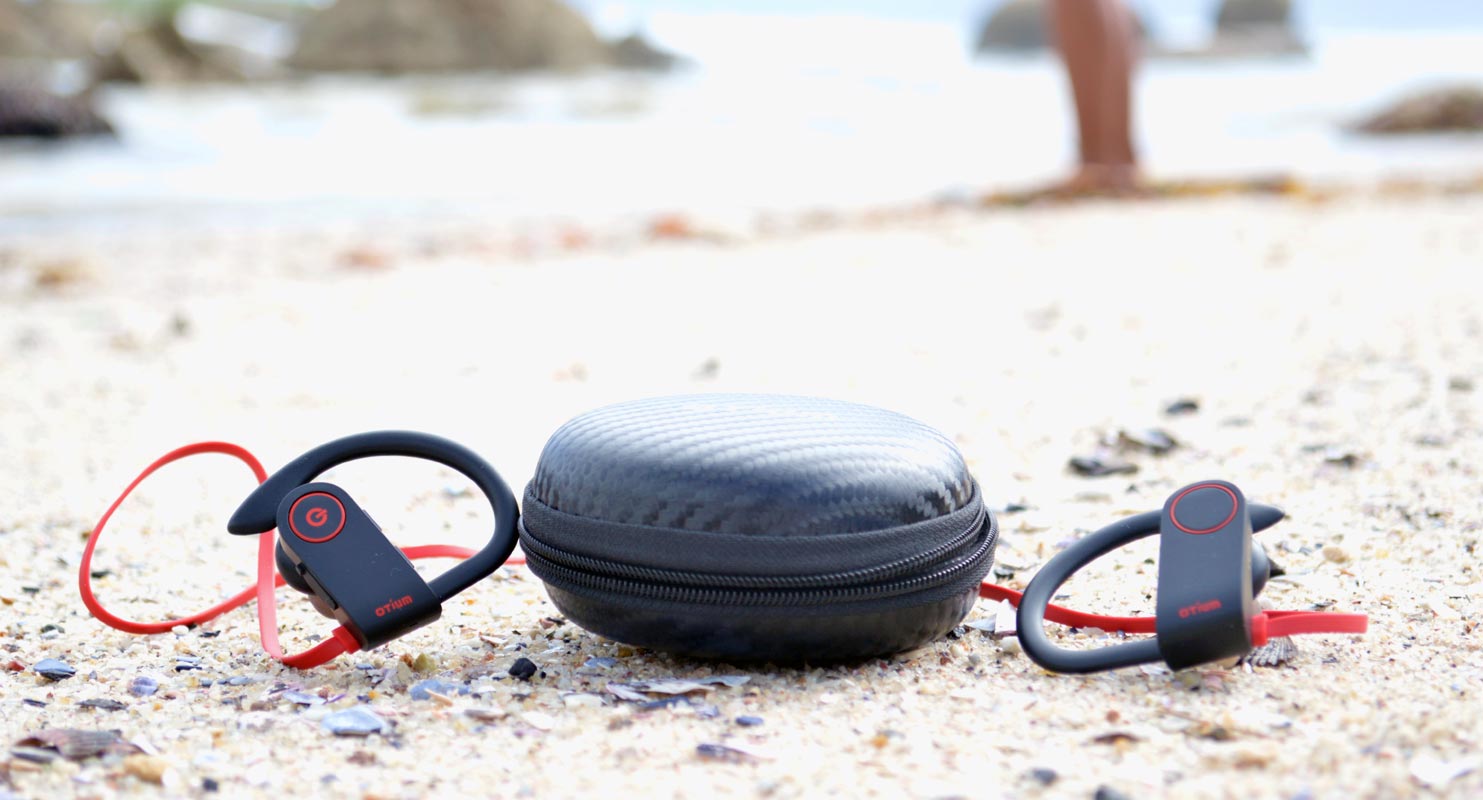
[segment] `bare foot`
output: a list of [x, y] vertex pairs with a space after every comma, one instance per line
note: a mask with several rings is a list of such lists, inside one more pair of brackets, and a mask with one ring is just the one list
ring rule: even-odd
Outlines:
[[1015, 206], [1044, 201], [1060, 202], [1085, 198], [1129, 198], [1149, 196], [1152, 188], [1145, 184], [1136, 167], [1131, 164], [1083, 164], [1071, 177], [1063, 181], [1025, 190], [992, 193], [985, 196], [982, 201], [985, 205], [996, 205]]
[[1137, 169], [1133, 164], [1083, 164], [1071, 178], [1064, 182], [1051, 188], [1051, 193], [1069, 196], [1126, 196], [1136, 194], [1142, 185], [1141, 179]]

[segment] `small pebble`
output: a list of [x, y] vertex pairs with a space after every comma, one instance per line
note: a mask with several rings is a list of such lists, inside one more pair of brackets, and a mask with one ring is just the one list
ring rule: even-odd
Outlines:
[[111, 711], [123, 710], [128, 706], [124, 703], [113, 699], [97, 698], [84, 700], [79, 705], [80, 707]]
[[1058, 780], [1059, 776], [1055, 770], [1044, 767], [1038, 767], [1030, 770], [1028, 774], [1031, 779], [1044, 786], [1049, 786], [1053, 784]]
[[1117, 436], [1117, 442], [1122, 448], [1144, 451], [1155, 454], [1163, 454], [1174, 450], [1179, 444], [1172, 436], [1165, 431], [1155, 428], [1148, 429], [1120, 430]]
[[469, 690], [467, 686], [460, 684], [434, 679], [428, 679], [414, 684], [410, 690], [410, 695], [413, 700], [425, 701], [432, 699], [430, 692], [445, 696], [449, 696], [457, 694], [468, 694]]
[[436, 659], [425, 653], [421, 653], [412, 661], [411, 666], [414, 671], [422, 673], [436, 670], [438, 665]]
[[602, 695], [590, 693], [578, 692], [563, 695], [561, 699], [564, 706], [569, 707], [579, 707], [600, 708], [605, 705]]
[[534, 728], [541, 731], [549, 731], [553, 729], [557, 726], [557, 719], [550, 715], [539, 711], [528, 711], [521, 714], [520, 718], [529, 725]]
[[163, 758], [142, 754], [134, 754], [124, 757], [122, 764], [125, 773], [150, 783], [162, 784], [165, 772], [170, 765]]
[[1200, 407], [1198, 401], [1193, 398], [1181, 398], [1172, 402], [1164, 409], [1164, 413], [1171, 416], [1175, 416], [1192, 414], [1198, 411]]
[[739, 725], [745, 727], [754, 727], [764, 725], [764, 719], [758, 716], [744, 715], [736, 717], [735, 722]]
[[696, 754], [703, 759], [731, 762], [741, 762], [766, 757], [762, 754], [749, 748], [733, 744], [711, 743], [703, 743], [696, 746]]
[[1121, 474], [1132, 474], [1138, 472], [1138, 465], [1117, 459], [1106, 459], [1093, 456], [1091, 457], [1074, 457], [1069, 460], [1068, 467], [1076, 474], [1083, 477], [1098, 477]]
[[487, 722], [501, 719], [508, 715], [507, 711], [498, 707], [474, 707], [463, 710], [465, 715], [477, 720]]
[[1094, 800], [1131, 800], [1127, 795], [1109, 786], [1104, 785], [1098, 787], [1094, 794]]
[[201, 786], [203, 791], [209, 793], [219, 792], [220, 786], [219, 782], [211, 778], [204, 778]]
[[153, 678], [145, 676], [141, 676], [134, 679], [131, 683], [129, 689], [130, 694], [139, 697], [151, 696], [157, 692], [159, 686], [158, 681]]
[[36, 663], [32, 670], [51, 681], [60, 681], [74, 676], [77, 670], [60, 660], [48, 658]]
[[509, 667], [508, 674], [523, 681], [529, 681], [536, 673], [538, 669], [535, 663], [528, 658], [522, 657], [518, 659]]
[[321, 720], [322, 727], [338, 736], [367, 736], [371, 734], [389, 732], [390, 726], [385, 720], [368, 707], [358, 706], [329, 714]]
[[1436, 789], [1444, 786], [1457, 778], [1479, 769], [1480, 763], [1476, 758], [1461, 758], [1451, 761], [1443, 761], [1431, 755], [1423, 753], [1412, 758], [1409, 765], [1412, 776], [1423, 785]]
[[29, 746], [15, 746], [10, 749], [10, 755], [15, 759], [36, 764], [48, 764], [60, 758], [58, 751], [49, 748]]
[[301, 691], [287, 691], [282, 694], [281, 698], [297, 705], [304, 706], [313, 706], [325, 703], [325, 700], [317, 695]]
[[1322, 553], [1324, 558], [1328, 561], [1341, 564], [1349, 561], [1349, 557], [1346, 551], [1341, 547], [1334, 545], [1324, 546]]

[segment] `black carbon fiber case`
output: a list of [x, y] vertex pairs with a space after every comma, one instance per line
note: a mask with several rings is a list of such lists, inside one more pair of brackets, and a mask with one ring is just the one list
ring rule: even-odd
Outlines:
[[958, 450], [941, 433], [897, 413], [839, 401], [762, 395], [696, 395], [635, 401], [599, 409], [570, 420], [549, 439], [524, 497], [520, 536], [529, 564], [561, 611], [584, 628], [625, 643], [699, 657], [813, 663], [864, 658], [914, 648], [947, 632], [964, 618], [991, 563], [998, 531]]

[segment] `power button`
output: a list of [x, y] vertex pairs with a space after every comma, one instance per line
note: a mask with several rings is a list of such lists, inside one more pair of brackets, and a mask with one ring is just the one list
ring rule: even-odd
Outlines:
[[304, 495], [295, 501], [290, 510], [289, 521], [292, 532], [303, 541], [311, 543], [321, 543], [332, 539], [341, 532], [345, 524], [346, 514], [344, 507], [340, 500], [329, 493], [321, 492], [313, 492]]
[[1174, 500], [1169, 509], [1169, 516], [1175, 527], [1187, 534], [1201, 535], [1211, 533], [1224, 527], [1235, 518], [1238, 506], [1235, 494], [1229, 489], [1217, 484], [1207, 483], [1193, 486], [1180, 493]]

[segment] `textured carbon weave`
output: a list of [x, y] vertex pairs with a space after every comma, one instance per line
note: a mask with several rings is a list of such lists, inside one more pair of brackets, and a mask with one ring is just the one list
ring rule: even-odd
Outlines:
[[573, 419], [553, 434], [542, 454], [529, 493], [548, 507], [567, 514], [621, 524], [699, 532], [784, 537], [805, 537], [889, 529], [942, 517], [965, 507], [974, 498], [973, 481], [956, 447], [936, 430], [894, 412], [834, 400], [760, 395], [697, 395], [642, 400], [605, 407]]
[[917, 647], [949, 631], [972, 608], [980, 581], [990, 568], [998, 531], [960, 454], [948, 439], [925, 425], [893, 412], [832, 400], [758, 395], [696, 395], [637, 401], [599, 409], [571, 420], [551, 436], [525, 494], [520, 534], [531, 570], [543, 580], [555, 605], [574, 623], [615, 640], [680, 654], [740, 661], [811, 662], [858, 659]]

